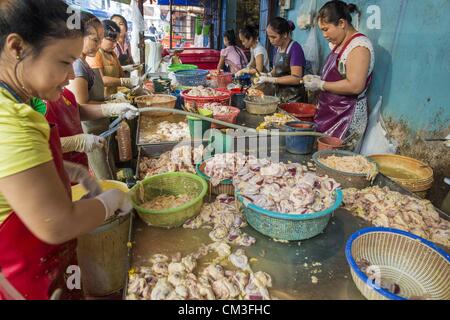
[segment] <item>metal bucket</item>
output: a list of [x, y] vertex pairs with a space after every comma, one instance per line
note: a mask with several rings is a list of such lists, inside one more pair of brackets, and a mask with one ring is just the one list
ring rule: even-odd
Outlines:
[[[81, 271], [81, 276], [84, 294], [93, 297], [102, 297], [110, 295], [122, 289], [125, 284], [128, 264], [128, 249], [127, 244], [131, 219], [131, 215], [122, 217], [118, 217], [109, 220], [93, 231], [78, 238], [78, 245], [77, 249], [78, 261]], [[115, 181], [99, 181], [103, 190], [117, 189], [128, 193], [128, 188], [126, 184]], [[72, 195], [73, 201], [80, 199], [86, 191], [80, 185], [72, 187]]]

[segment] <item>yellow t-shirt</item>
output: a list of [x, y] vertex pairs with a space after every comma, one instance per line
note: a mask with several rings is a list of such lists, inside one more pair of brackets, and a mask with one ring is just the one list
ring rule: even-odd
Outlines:
[[[48, 123], [43, 115], [35, 110], [30, 106], [26, 104], [20, 103], [6, 90], [0, 87], [0, 179], [6, 177], [16, 174], [53, 160], [49, 144], [50, 129]], [[0, 224], [5, 220], [12, 210], [3, 195], [0, 192]], [[25, 190], [18, 190], [19, 193]], [[29, 186], [32, 187], [32, 181]]]

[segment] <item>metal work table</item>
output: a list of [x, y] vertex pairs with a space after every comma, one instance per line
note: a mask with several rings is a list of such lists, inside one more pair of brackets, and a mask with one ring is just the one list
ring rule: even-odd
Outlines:
[[[259, 233], [249, 226], [242, 230], [257, 239], [254, 245], [244, 249], [249, 258], [258, 258], [251, 265], [253, 271], [263, 270], [272, 276], [273, 286], [270, 291], [273, 298], [284, 299], [364, 299], [353, 282], [345, 256], [345, 245], [350, 235], [360, 229], [371, 225], [341, 208], [334, 213], [327, 227], [323, 233], [311, 239], [286, 243], [277, 242]], [[209, 244], [213, 241], [208, 237], [209, 229], [201, 229], [195, 230], [179, 228], [167, 230], [148, 226], [136, 216], [130, 234], [133, 245], [130, 254], [131, 266], [145, 265], [150, 257], [155, 253], [172, 254], [178, 252], [184, 255], [193, 252], [203, 243]], [[280, 155], [280, 161], [285, 162], [290, 161], [306, 164], [310, 159], [312, 155], [304, 156], [290, 154], [281, 150]], [[393, 190], [408, 194], [410, 193], [380, 174], [374, 183], [381, 186], [388, 186]], [[239, 118], [239, 123], [254, 127], [264, 118], [251, 115], [243, 111]], [[317, 277], [318, 283], [312, 283], [312, 276]], [[209, 200], [207, 195], [205, 201]]]

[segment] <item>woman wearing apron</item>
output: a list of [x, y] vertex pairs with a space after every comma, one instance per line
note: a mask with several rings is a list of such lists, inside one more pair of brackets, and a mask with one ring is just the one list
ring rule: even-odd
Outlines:
[[[103, 35], [103, 28], [101, 23], [93, 14], [82, 12], [81, 17], [84, 28], [84, 41], [82, 54], [74, 63], [75, 78], [63, 92], [62, 96], [57, 101], [47, 102], [47, 120], [58, 124], [65, 160], [82, 164], [88, 167], [88, 158], [90, 159], [89, 164], [98, 179], [115, 179], [115, 168], [114, 161], [108, 162], [105, 147], [106, 141], [98, 135], [108, 129], [110, 117], [130, 113], [136, 110], [131, 104], [100, 104], [103, 99], [103, 82], [86, 63], [86, 56], [96, 57]], [[83, 121], [84, 131], [88, 133], [83, 133], [81, 121]], [[110, 160], [114, 159], [111, 152]]]
[[124, 78], [124, 71], [114, 50], [116, 47], [118, 37], [120, 33], [120, 28], [116, 23], [110, 20], [105, 20], [102, 22], [104, 31], [104, 37], [102, 41], [101, 46], [95, 57], [87, 57], [86, 60], [92, 69], [97, 69], [101, 76], [105, 87], [104, 94], [106, 98], [118, 92], [118, 87], [123, 86], [121, 87], [134, 88], [142, 83], [139, 77]]
[[317, 114], [315, 120], [318, 126], [318, 130], [331, 136], [343, 139], [352, 135], [350, 142], [354, 151], [359, 152], [366, 128], [368, 119], [367, 100], [366, 93], [370, 84], [375, 61], [373, 46], [370, 40], [354, 28], [352, 24], [352, 13], [359, 11], [356, 6], [340, 1], [330, 1], [320, 9], [318, 17], [319, 26], [324, 36], [330, 43], [332, 50], [323, 68], [321, 77], [317, 76], [304, 76], [305, 88], [312, 91], [320, 91]]
[[125, 71], [130, 72], [138, 67], [134, 63], [131, 53], [131, 49], [130, 42], [128, 36], [128, 25], [127, 21], [123, 16], [118, 14], [114, 14], [110, 19], [117, 24], [120, 29], [120, 33], [118, 37], [116, 47], [114, 51], [119, 60], [120, 63]]
[[259, 37], [259, 33], [257, 28], [250, 25], [248, 25], [239, 31], [239, 37], [242, 44], [245, 48], [250, 49], [251, 54], [251, 58], [249, 63], [245, 69], [239, 70], [236, 74], [237, 77], [243, 74], [249, 74], [253, 75], [259, 73], [264, 73], [270, 71], [270, 66], [268, 54], [266, 49], [260, 43], [258, 39]]
[[[76, 238], [94, 229], [118, 212], [127, 213], [131, 208], [127, 195], [117, 190], [101, 193], [100, 187], [82, 166], [63, 161], [59, 136], [56, 126], [47, 122], [44, 116], [45, 104], [34, 96], [50, 100], [57, 100], [67, 82], [73, 75], [72, 63], [82, 50], [82, 32], [78, 29], [69, 29], [66, 22], [70, 20], [69, 8], [62, 0], [42, 0], [26, 1], [4, 0], [0, 8], [0, 85], [0, 191], [0, 270], [4, 278], [0, 287], [0, 299], [11, 299], [11, 289], [26, 299], [48, 299], [57, 291], [63, 299], [81, 298], [81, 290], [68, 287], [66, 280], [70, 274], [66, 273], [69, 266], [76, 265]], [[71, 203], [70, 182], [81, 182], [89, 192], [90, 199]]]
[[278, 17], [271, 20], [267, 28], [267, 35], [272, 45], [278, 49], [273, 60], [273, 70], [267, 74], [262, 74], [258, 81], [259, 84], [266, 83], [272, 83], [275, 87], [275, 95], [279, 97], [283, 103], [290, 102], [307, 102], [304, 86], [300, 83], [302, 78], [306, 62], [303, 50], [301, 46], [298, 42], [292, 40], [291, 35], [295, 28], [294, 22]]

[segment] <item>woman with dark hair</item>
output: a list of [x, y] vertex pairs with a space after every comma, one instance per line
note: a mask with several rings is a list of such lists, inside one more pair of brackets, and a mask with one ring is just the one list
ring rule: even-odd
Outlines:
[[250, 49], [251, 53], [251, 58], [249, 63], [247, 67], [237, 72], [236, 76], [246, 73], [254, 75], [259, 72], [260, 73], [268, 72], [270, 70], [270, 66], [268, 54], [266, 49], [259, 42], [259, 32], [257, 27], [248, 25], [239, 31], [239, 37], [241, 42], [245, 48]]
[[[104, 87], [101, 79], [86, 63], [86, 56], [95, 57], [103, 37], [103, 28], [101, 22], [92, 14], [83, 12], [80, 19], [84, 29], [84, 37], [83, 50], [80, 57], [74, 63], [75, 79], [71, 79], [69, 86], [65, 88], [60, 98], [55, 101], [47, 101], [47, 110], [46, 117], [48, 121], [57, 124], [65, 160], [83, 165], [88, 168], [88, 156], [90, 166], [98, 179], [115, 179], [115, 168], [114, 163], [108, 163], [104, 148], [106, 143], [105, 139], [98, 136], [101, 132], [107, 131], [109, 124], [109, 117], [126, 114], [132, 116], [137, 109], [129, 104], [102, 104]], [[81, 121], [84, 121], [84, 134]], [[112, 152], [109, 159], [114, 159]], [[108, 152], [112, 148], [106, 148]]]
[[248, 60], [244, 52], [237, 44], [236, 36], [235, 35], [234, 30], [227, 30], [224, 35], [224, 44], [226, 48], [221, 50], [220, 59], [217, 69], [218, 72], [225, 69], [224, 68], [226, 65], [229, 69], [229, 71], [233, 74], [242, 69], [248, 64]]
[[306, 102], [307, 99], [304, 87], [301, 83], [306, 62], [303, 50], [301, 46], [298, 42], [292, 40], [292, 36], [295, 26], [293, 22], [280, 17], [276, 17], [269, 22], [267, 29], [267, 35], [272, 45], [278, 49], [273, 60], [273, 70], [267, 74], [262, 74], [258, 81], [259, 84], [270, 83], [275, 85], [275, 95], [279, 97], [283, 103], [288, 102]]
[[[49, 299], [56, 291], [61, 292], [61, 299], [80, 298], [81, 290], [68, 288], [66, 283], [67, 267], [77, 265], [76, 252], [76, 238], [95, 229], [118, 212], [127, 213], [131, 208], [127, 195], [117, 190], [101, 193], [100, 187], [83, 166], [63, 161], [59, 136], [56, 126], [47, 122], [44, 116], [46, 106], [40, 99], [57, 100], [73, 74], [72, 62], [80, 55], [83, 44], [83, 30], [68, 27], [72, 18], [66, 4], [59, 0], [1, 0], [0, 5], [0, 136], [1, 142], [0, 147], [0, 269], [3, 276], [0, 280], [0, 299], [23, 297], [27, 299]], [[81, 182], [89, 192], [87, 199], [72, 203], [70, 182]]]
[[130, 72], [138, 67], [134, 64], [133, 59], [131, 53], [131, 49], [130, 42], [128, 36], [128, 25], [127, 21], [123, 16], [118, 14], [113, 14], [110, 19], [118, 25], [120, 29], [120, 32], [118, 37], [116, 46], [115, 50], [114, 50], [119, 60], [125, 71]]
[[92, 69], [98, 69], [102, 77], [105, 87], [105, 97], [107, 98], [113, 94], [116, 94], [119, 86], [130, 88], [137, 86], [142, 83], [141, 82], [139, 77], [125, 77], [124, 71], [116, 54], [114, 51], [121, 31], [118, 25], [111, 20], [105, 20], [102, 22], [104, 30], [104, 37], [102, 41], [100, 49], [94, 58], [88, 57], [86, 60]]
[[367, 100], [366, 93], [370, 84], [375, 61], [374, 51], [371, 41], [364, 35], [358, 32], [352, 25], [352, 14], [359, 12], [355, 5], [346, 3], [342, 1], [330, 1], [321, 8], [318, 15], [319, 26], [324, 36], [329, 42], [332, 50], [323, 68], [321, 77], [317, 76], [304, 76], [305, 88], [312, 91], [321, 91], [319, 98], [319, 108], [315, 120], [318, 126], [318, 130], [329, 135], [343, 139], [351, 135], [353, 138], [351, 142], [355, 151], [359, 151], [368, 121]]

